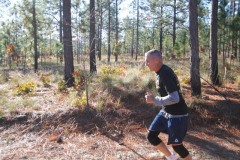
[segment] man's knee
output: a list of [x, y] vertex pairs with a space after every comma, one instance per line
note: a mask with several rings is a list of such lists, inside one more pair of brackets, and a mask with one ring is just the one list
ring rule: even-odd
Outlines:
[[147, 136], [148, 141], [154, 146], [156, 146], [160, 144], [162, 142], [160, 138], [158, 137], [159, 133], [158, 131], [149, 131], [148, 135]]
[[178, 153], [181, 158], [184, 158], [188, 156], [189, 154], [188, 150], [183, 146], [183, 144], [179, 145], [176, 145], [172, 146], [173, 150], [177, 153]]

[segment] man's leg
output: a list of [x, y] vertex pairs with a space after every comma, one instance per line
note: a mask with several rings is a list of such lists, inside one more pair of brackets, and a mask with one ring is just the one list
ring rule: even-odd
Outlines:
[[171, 154], [172, 154], [163, 142], [160, 143], [160, 144], [155, 147], [167, 157], [171, 156]]
[[165, 118], [162, 114], [162, 112], [159, 112], [157, 116], [154, 119], [152, 123], [149, 128], [149, 132], [147, 136], [148, 141], [154, 146], [161, 152], [163, 153], [168, 160], [176, 160], [176, 158], [169, 150], [166, 146], [158, 136], [161, 133], [159, 132], [167, 133], [168, 131], [168, 119]]
[[182, 145], [184, 144], [172, 144], [172, 147], [175, 152], [179, 154], [180, 157], [184, 160], [192, 160], [192, 158], [190, 154], [187, 149]]
[[184, 160], [190, 160], [192, 159], [190, 154], [188, 150], [184, 147], [182, 143], [187, 132], [188, 121], [188, 117], [184, 117], [186, 116], [179, 118], [170, 118], [168, 122], [168, 127], [169, 125], [168, 131], [169, 129], [169, 135], [168, 144], [171, 144], [174, 151]]
[[176, 160], [175, 156], [173, 155], [172, 154], [167, 147], [158, 136], [159, 134], [159, 132], [157, 131], [149, 131], [148, 136], [147, 134], [147, 138], [152, 145], [156, 147], [159, 151], [163, 153], [168, 160]]

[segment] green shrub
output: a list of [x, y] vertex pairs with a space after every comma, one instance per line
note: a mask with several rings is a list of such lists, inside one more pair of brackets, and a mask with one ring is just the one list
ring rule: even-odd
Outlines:
[[17, 84], [19, 85], [14, 89], [14, 94], [19, 95], [23, 95], [33, 92], [36, 86], [36, 83], [32, 81], [24, 83], [21, 84]]
[[86, 109], [87, 100], [86, 96], [86, 92], [84, 91], [80, 96], [75, 92], [72, 93], [71, 98], [71, 106], [76, 107], [83, 111], [84, 110]]
[[67, 90], [67, 86], [64, 80], [62, 80], [58, 82], [58, 91], [62, 92], [66, 92]]
[[105, 65], [101, 67], [100, 74], [102, 77], [112, 77], [112, 78], [117, 76], [124, 75], [125, 75], [125, 72], [126, 68], [121, 65], [120, 65], [117, 67], [112, 67], [108, 65]]
[[111, 88], [112, 88], [113, 84], [113, 78], [106, 76], [107, 77], [103, 77], [102, 80], [102, 84], [103, 88], [106, 88], [104, 89], [109, 88], [107, 89]]
[[151, 90], [154, 89], [155, 89], [156, 85], [156, 84], [155, 80], [150, 79], [147, 84], [147, 88]]
[[183, 77], [181, 82], [184, 84], [189, 85], [191, 84], [190, 78], [188, 77]]
[[113, 51], [113, 55], [115, 55], [113, 56], [120, 55], [121, 51], [121, 43], [114, 43], [113, 49], [114, 47]]
[[96, 106], [97, 111], [99, 112], [103, 111], [104, 105], [104, 101], [103, 100], [99, 101], [101, 100], [97, 101]]

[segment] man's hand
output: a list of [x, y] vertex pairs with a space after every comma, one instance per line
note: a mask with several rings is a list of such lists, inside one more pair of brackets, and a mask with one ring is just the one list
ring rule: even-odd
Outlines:
[[148, 92], [146, 92], [145, 96], [146, 102], [151, 104], [154, 103], [155, 98], [152, 93]]

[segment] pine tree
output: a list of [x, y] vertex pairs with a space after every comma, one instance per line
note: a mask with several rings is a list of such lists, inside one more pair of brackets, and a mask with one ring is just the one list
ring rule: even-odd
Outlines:
[[190, 35], [191, 53], [191, 95], [193, 96], [197, 96], [201, 95], [201, 84], [200, 80], [199, 61], [199, 51], [198, 32], [198, 18], [197, 1], [193, 0], [189, 0], [189, 23]]

